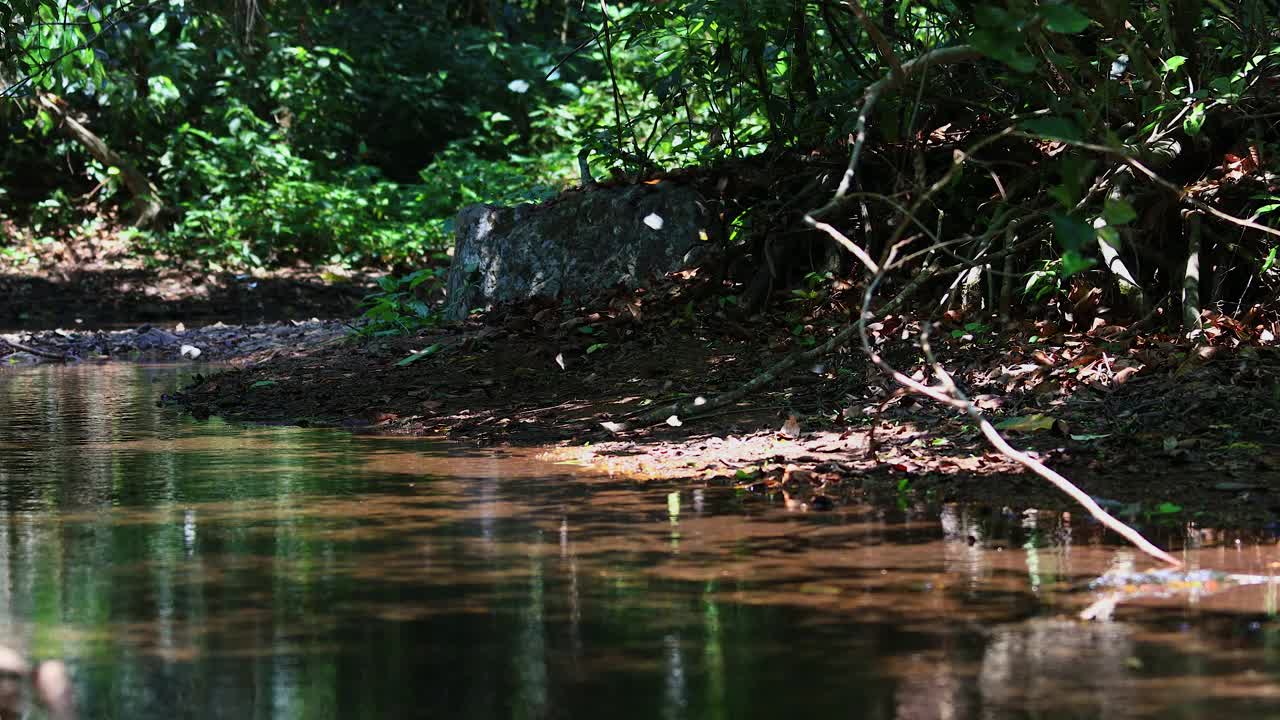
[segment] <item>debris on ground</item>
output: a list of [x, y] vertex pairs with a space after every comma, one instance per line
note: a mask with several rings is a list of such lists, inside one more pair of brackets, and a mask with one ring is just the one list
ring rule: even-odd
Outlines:
[[144, 324], [127, 330], [53, 330], [7, 333], [0, 333], [0, 364], [11, 366], [55, 362], [122, 361], [254, 362], [312, 349], [340, 341], [349, 336], [351, 328], [347, 322], [314, 319], [304, 322], [293, 321], [250, 325], [230, 325], [220, 322], [190, 329], [181, 324], [165, 327]]
[[[791, 374], [732, 405], [638, 429], [627, 421], [676, 400], [709, 397], [737, 388], [788, 354], [818, 344], [849, 322], [849, 305], [836, 302], [745, 317], [678, 282], [580, 304], [536, 300], [474, 316], [454, 326], [295, 353], [247, 368], [202, 378], [170, 400], [199, 416], [361, 428], [372, 432], [446, 436], [465, 444], [538, 446], [551, 458], [637, 478], [688, 478], [737, 488], [773, 500], [820, 510], [852, 492], [944, 501], [977, 501], [1010, 507], [1070, 508], [1069, 500], [988, 447], [965, 415], [901, 391], [851, 346]], [[1280, 518], [1280, 448], [1269, 428], [1280, 407], [1280, 352], [1263, 340], [1270, 324], [1237, 327], [1210, 316], [1198, 345], [1172, 335], [1026, 321], [996, 333], [967, 319], [955, 320], [956, 330], [933, 344], [941, 360], [974, 400], [1020, 446], [1070, 477], [1115, 513], [1136, 522], [1211, 522], [1263, 526]], [[871, 343], [904, 372], [923, 380], [926, 369], [914, 343], [919, 321], [896, 315], [870, 324]], [[720, 308], [694, 313], [698, 303]]]

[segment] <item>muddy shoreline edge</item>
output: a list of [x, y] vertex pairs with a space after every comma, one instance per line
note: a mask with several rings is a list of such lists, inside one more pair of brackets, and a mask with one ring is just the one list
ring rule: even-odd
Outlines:
[[[768, 365], [788, 348], [761, 351], [726, 323], [708, 323], [698, 329], [595, 321], [595, 333], [574, 332], [583, 325], [534, 310], [502, 313], [412, 337], [339, 342], [273, 355], [260, 362], [214, 374], [164, 400], [197, 417], [342, 428], [367, 433], [446, 437], [464, 445], [538, 447], [546, 458], [637, 479], [660, 478], [726, 486], [805, 509], [819, 510], [873, 496], [889, 502], [965, 502], [1010, 509], [1077, 510], [1067, 498], [987, 447], [974, 428], [950, 411], [889, 390], [855, 354], [845, 353], [822, 368], [805, 368], [729, 410], [616, 436], [601, 426], [669, 398], [727, 391]], [[994, 418], [1025, 426], [1010, 431], [1013, 441], [1071, 478], [1113, 512], [1138, 525], [1167, 524], [1280, 529], [1280, 445], [1267, 432], [1280, 407], [1280, 353], [1252, 348], [1195, 354], [1171, 353], [1173, 365], [1152, 361], [1108, 388], [1081, 384], [1070, 392], [1036, 393], [981, 373], [993, 358], [1017, 359], [1017, 348], [992, 344], [962, 377]], [[792, 414], [799, 422], [799, 436], [783, 431]], [[1059, 348], [1082, 344], [1077, 336], [1063, 336]], [[1078, 368], [1061, 367], [1063, 377], [1080, 375]], [[980, 392], [1005, 383], [1006, 391]]]

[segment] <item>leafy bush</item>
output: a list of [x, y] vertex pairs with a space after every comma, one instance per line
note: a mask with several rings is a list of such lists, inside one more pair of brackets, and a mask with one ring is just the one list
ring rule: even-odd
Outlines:
[[379, 279], [379, 291], [369, 294], [364, 301], [366, 309], [362, 316], [364, 322], [357, 331], [360, 335], [379, 336], [406, 334], [435, 324], [439, 317], [430, 304], [429, 295], [438, 290], [444, 278], [444, 271], [436, 268], [425, 268], [400, 277], [386, 276]]

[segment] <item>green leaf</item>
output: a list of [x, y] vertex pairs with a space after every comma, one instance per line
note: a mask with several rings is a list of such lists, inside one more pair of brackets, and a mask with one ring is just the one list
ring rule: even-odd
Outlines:
[[1154, 509], [1153, 514], [1161, 515], [1176, 514], [1182, 512], [1182, 507], [1181, 506], [1171, 502], [1163, 502]]
[[1136, 211], [1130, 203], [1123, 199], [1117, 198], [1108, 198], [1105, 202], [1103, 212], [1103, 217], [1106, 221], [1108, 225], [1119, 226], [1130, 223], [1138, 217]]
[[1117, 250], [1121, 250], [1121, 239], [1118, 231], [1113, 227], [1106, 225], [1096, 229], [1096, 234], [1101, 240]]
[[1031, 118], [1021, 121], [1020, 125], [1028, 132], [1043, 138], [1080, 142], [1084, 140], [1084, 134], [1077, 124], [1069, 118], [1054, 116]]
[[1057, 420], [1051, 416], [1040, 414], [1034, 414], [1027, 416], [1009, 418], [997, 424], [995, 428], [1016, 432], [1027, 433], [1051, 430], [1054, 426]]
[[161, 13], [153, 20], [149, 27], [149, 31], [152, 36], [158, 35], [165, 30], [167, 23], [167, 14]]
[[1035, 68], [1035, 59], [1027, 53], [1024, 47], [1024, 39], [1025, 18], [1017, 16], [1003, 9], [990, 5], [980, 5], [974, 10], [979, 27], [971, 36], [970, 43], [985, 55], [1005, 63], [1014, 69], [1023, 72], [1032, 72]]
[[1021, 30], [1000, 30], [983, 28], [976, 31], [971, 38], [971, 43], [986, 56], [1003, 62], [1015, 70], [1022, 72], [1032, 72], [1036, 66], [1035, 59], [1024, 50]]
[[1205, 120], [1205, 106], [1203, 102], [1199, 102], [1194, 105], [1192, 109], [1183, 122], [1183, 129], [1188, 135], [1195, 136], [1200, 133]]
[[1277, 247], [1273, 246], [1269, 251], [1268, 255], [1263, 264], [1260, 271], [1261, 274], [1265, 274], [1275, 263], [1277, 255]]
[[1095, 231], [1090, 225], [1070, 215], [1062, 214], [1052, 214], [1052, 220], [1054, 225], [1056, 237], [1063, 248], [1069, 251], [1077, 251], [1095, 238]]
[[608, 347], [609, 343], [596, 343], [589, 346], [586, 350], [586, 354], [589, 355]]
[[250, 389], [256, 389], [274, 386], [278, 382], [271, 380], [261, 380], [253, 383], [250, 387]]
[[404, 367], [409, 365], [440, 350], [442, 346], [438, 342], [420, 351], [414, 353], [396, 363], [396, 367]]
[[1175, 72], [1184, 65], [1188, 58], [1184, 56], [1176, 55], [1178, 56], [1173, 56], [1164, 61], [1162, 67], [1162, 71], [1166, 73]]
[[1072, 250], [1068, 250], [1061, 255], [1060, 272], [1062, 276], [1067, 277], [1088, 269], [1095, 265], [1095, 261], [1091, 258], [1085, 258], [1078, 251]]
[[1068, 209], [1072, 208], [1076, 205], [1077, 195], [1073, 192], [1073, 188], [1066, 183], [1062, 183], [1049, 188], [1048, 195], [1059, 202], [1064, 208]]
[[1069, 436], [1073, 440], [1080, 442], [1088, 442], [1109, 437], [1110, 437], [1110, 434], [1073, 434]]
[[1045, 28], [1051, 32], [1067, 34], [1076, 34], [1084, 31], [1090, 23], [1090, 19], [1073, 6], [1069, 4], [1059, 4], [1042, 6], [1040, 12], [1045, 21]]

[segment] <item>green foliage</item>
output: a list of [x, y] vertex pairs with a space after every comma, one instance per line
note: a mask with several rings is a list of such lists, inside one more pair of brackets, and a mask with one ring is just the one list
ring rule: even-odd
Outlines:
[[433, 268], [426, 268], [401, 277], [386, 276], [379, 279], [379, 290], [367, 296], [364, 301], [363, 323], [357, 331], [360, 335], [379, 336], [406, 334], [437, 323], [438, 316], [429, 303], [430, 290], [438, 290], [443, 278], [443, 271]]
[[387, 182], [376, 168], [359, 166], [327, 171], [312, 161], [299, 156], [281, 133], [238, 104], [227, 110], [227, 134], [216, 136], [186, 124], [179, 128], [161, 162], [164, 185], [179, 190], [181, 215], [169, 231], [149, 234], [150, 245], [172, 255], [192, 254], [208, 261], [248, 265], [270, 264], [293, 258], [322, 259], [352, 263], [385, 261], [417, 256], [445, 242], [440, 220], [423, 213], [425, 192], [421, 187]]
[[[868, 87], [896, 74], [896, 68], [941, 47], [969, 45], [983, 55], [977, 62], [931, 67], [885, 92], [868, 123], [873, 171], [859, 174], [860, 190], [900, 200], [921, 197], [955, 151], [1006, 129], [1009, 135], [966, 162], [979, 166], [935, 190], [909, 223], [898, 206], [868, 210], [872, 228], [927, 227], [948, 238], [968, 238], [948, 251], [971, 257], [1008, 231], [1040, 242], [1015, 257], [1029, 294], [1042, 295], [1073, 274], [1104, 275], [1097, 259], [1107, 245], [1136, 268], [1142, 282], [1165, 282], [1186, 245], [1164, 227], [1180, 221], [1167, 189], [1219, 181], [1223, 156], [1249, 148], [1266, 160], [1280, 151], [1273, 125], [1280, 52], [1275, 14], [1262, 2], [1044, 2], [800, 3], [781, 0], [685, 0], [588, 3], [373, 2], [329, 7], [289, 0], [263, 5], [250, 28], [245, 16], [182, 0], [140, 5], [111, 1], [7, 0], [0, 2], [0, 78], [19, 78], [13, 93], [55, 92], [109, 144], [156, 182], [168, 211], [159, 225], [138, 236], [139, 251], [165, 260], [190, 259], [217, 265], [268, 265], [296, 260], [412, 266], [450, 243], [451, 218], [464, 203], [538, 201], [577, 181], [578, 152], [586, 148], [596, 176], [798, 151], [812, 155], [816, 190], [784, 200], [793, 215], [824, 201], [838, 172], [828, 160], [845, 152]], [[124, 201], [129, 194], [119, 172], [59, 135], [57, 119], [29, 103], [4, 112], [9, 142], [0, 148], [0, 171], [15, 192], [0, 201], [41, 223], [60, 222], [52, 212], [101, 185], [99, 196]], [[1235, 215], [1274, 225], [1276, 200], [1268, 186], [1243, 186], [1234, 196], [1226, 182], [1212, 199]], [[1274, 263], [1275, 239], [1250, 232], [1230, 249], [1266, 275]], [[774, 207], [735, 216], [735, 248], [773, 230]], [[422, 320], [396, 287], [383, 299], [406, 319]], [[799, 300], [821, 302], [825, 282], [807, 282], [792, 294]], [[851, 227], [870, 220], [851, 211], [831, 222]], [[1130, 161], [1169, 181], [1159, 188]]]
[[[325, 9], [298, 2], [263, 6], [257, 34], [243, 36], [242, 18], [219, 15], [177, 0], [145, 6], [98, 3], [68, 9], [60, 0], [40, 0], [30, 5], [41, 13], [93, 20], [87, 25], [26, 27], [12, 53], [0, 56], [0, 77], [33, 78], [10, 89], [19, 94], [41, 88], [60, 94], [79, 111], [88, 111], [91, 128], [112, 148], [132, 159], [157, 186], [168, 209], [162, 224], [139, 235], [139, 253], [162, 261], [193, 260], [217, 265], [256, 266], [300, 260], [368, 264], [409, 264], [450, 243], [452, 217], [464, 203], [542, 200], [576, 179], [577, 142], [607, 123], [610, 96], [603, 88], [599, 49], [575, 55], [549, 80], [543, 80], [568, 49], [550, 38], [565, 26], [534, 3], [508, 3], [499, 30], [464, 2], [407, 6], [392, 3]], [[104, 196], [126, 199], [117, 168], [104, 167], [82, 148], [53, 134], [59, 125], [45, 112], [33, 112], [0, 156], [0, 173], [20, 161], [48, 165], [56, 181], [44, 191], [80, 195], [88, 182], [104, 182]], [[70, 159], [76, 174], [61, 174]], [[55, 65], [44, 61], [65, 54]]]

